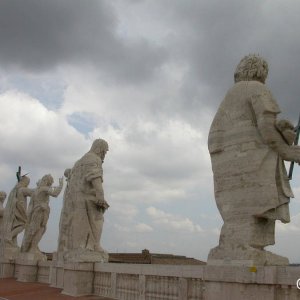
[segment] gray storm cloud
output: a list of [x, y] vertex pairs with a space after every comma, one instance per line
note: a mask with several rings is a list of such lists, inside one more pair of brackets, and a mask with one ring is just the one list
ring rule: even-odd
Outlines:
[[87, 1], [73, 0], [53, 0], [49, 1], [31, 0], [26, 1], [12, 0], [5, 0], [0, 2], [0, 36], [1, 44], [0, 59], [1, 65], [9, 69], [23, 69], [30, 72], [44, 72], [60, 65], [73, 64], [87, 64], [105, 71], [108, 75], [120, 81], [132, 81], [139, 82], [150, 78], [166, 57], [166, 53], [163, 49], [149, 44], [145, 39], [125, 40], [118, 36], [117, 31], [118, 20], [113, 10], [106, 1], [91, 0]]

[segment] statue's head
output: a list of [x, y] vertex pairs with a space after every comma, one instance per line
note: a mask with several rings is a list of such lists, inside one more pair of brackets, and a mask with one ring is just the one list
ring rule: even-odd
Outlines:
[[30, 178], [28, 176], [24, 175], [23, 176], [22, 175], [18, 184], [18, 186], [27, 187], [28, 187], [28, 186], [30, 182]]
[[3, 203], [7, 195], [6, 196], [6, 192], [2, 191], [0, 191], [0, 202]]
[[261, 57], [259, 55], [251, 54], [247, 56], [246, 56], [241, 60], [236, 69], [234, 75], [234, 79], [235, 83], [239, 82], [240, 81], [258, 81], [264, 84], [268, 74], [268, 65], [266, 61]]
[[71, 173], [71, 169], [69, 168], [67, 168], [66, 170], [65, 168], [64, 175], [68, 181], [69, 177], [70, 178]]
[[50, 175], [52, 174], [46, 174], [48, 175], [44, 175], [37, 183], [37, 186], [50, 186], [52, 185], [54, 181], [52, 176]]
[[108, 143], [105, 140], [101, 139], [96, 139], [93, 143], [91, 147], [90, 151], [96, 154], [100, 157], [103, 162], [105, 157], [105, 156], [107, 152], [109, 149]]

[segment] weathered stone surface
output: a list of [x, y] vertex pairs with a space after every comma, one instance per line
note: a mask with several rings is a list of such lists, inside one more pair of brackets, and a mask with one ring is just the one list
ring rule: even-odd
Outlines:
[[265, 246], [275, 244], [274, 233], [276, 220], [286, 223], [290, 221], [288, 204], [293, 194], [290, 187], [283, 160], [300, 162], [300, 147], [291, 145], [294, 138], [293, 127], [291, 123], [285, 120], [278, 121], [277, 116], [280, 112], [278, 104], [264, 83], [267, 77], [268, 69], [267, 63], [259, 56], [249, 55], [242, 59], [235, 72], [235, 84], [227, 93], [217, 112], [210, 129], [208, 143], [214, 177], [214, 187], [216, 203], [224, 222], [220, 236], [219, 246], [211, 250], [208, 257], [208, 264], [269, 265], [288, 265], [288, 259], [264, 250]]
[[15, 259], [18, 255], [20, 249], [17, 243], [17, 238], [18, 234], [24, 230], [27, 220], [27, 196], [31, 196], [33, 189], [28, 188], [30, 181], [29, 177], [23, 175], [10, 193], [8, 197], [7, 203], [4, 210], [3, 222], [2, 227], [3, 241], [1, 249], [4, 258], [9, 259]]
[[37, 277], [38, 269], [37, 261], [24, 260], [20, 258], [17, 258], [16, 261], [16, 266], [18, 267], [18, 271], [16, 275], [18, 281], [25, 282], [33, 282], [37, 281]]
[[100, 245], [100, 241], [104, 220], [103, 215], [105, 211], [109, 206], [105, 200], [102, 184], [103, 180], [103, 174], [102, 163], [108, 150], [108, 146], [107, 142], [101, 139], [96, 139], [89, 152], [76, 162], [72, 169], [68, 169], [64, 172], [68, 182], [64, 195], [64, 201], [60, 221], [60, 232], [58, 242], [58, 258], [61, 257], [68, 262], [94, 262], [96, 261], [103, 262], [108, 260], [108, 254]]
[[3, 256], [0, 259], [0, 278], [10, 278], [14, 277], [15, 271], [15, 265], [14, 261], [12, 261], [8, 259], [4, 259]]
[[67, 295], [74, 296], [79, 297], [77, 296], [91, 295], [93, 292], [93, 276], [94, 278], [93, 269], [93, 263], [69, 263], [64, 266], [64, 277], [63, 279], [64, 285], [62, 293]]
[[45, 255], [40, 252], [38, 245], [42, 237], [46, 230], [46, 227], [49, 216], [50, 211], [49, 202], [49, 196], [56, 197], [60, 194], [63, 186], [63, 178], [59, 178], [59, 186], [55, 187], [52, 187], [53, 182], [53, 178], [49, 173], [40, 179], [37, 183], [37, 186], [31, 196], [31, 199], [28, 210], [28, 221], [26, 225], [24, 237], [22, 242], [21, 251], [21, 257], [23, 260], [36, 261], [46, 261], [47, 259]]
[[[296, 284], [299, 277], [300, 267], [284, 266], [260, 266], [256, 267], [234, 266], [218, 266], [172, 265], [168, 266], [162, 265], [103, 263], [62, 263], [59, 267], [59, 272], [54, 276], [58, 278], [49, 278], [49, 272], [53, 270], [54, 265], [50, 262], [40, 262], [36, 265], [17, 259], [15, 277], [28, 281], [36, 280], [40, 282], [50, 282], [52, 286], [61, 288], [64, 294], [75, 296], [87, 295], [91, 298], [108, 297], [115, 299], [138, 299], [168, 299], [189, 300], [214, 299], [218, 300], [265, 299], [275, 300], [282, 299], [299, 299], [300, 292]], [[37, 267], [38, 271], [33, 270]]]
[[6, 197], [6, 193], [4, 191], [0, 191], [0, 244], [1, 246], [2, 234], [2, 227], [4, 212], [4, 208], [3, 204]]

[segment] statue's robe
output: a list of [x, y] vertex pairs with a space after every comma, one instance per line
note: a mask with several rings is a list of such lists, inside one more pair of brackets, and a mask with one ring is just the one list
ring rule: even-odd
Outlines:
[[89, 152], [79, 159], [75, 164], [71, 171], [68, 183], [64, 196], [64, 200], [63, 209], [61, 214], [60, 227], [60, 233], [58, 247], [58, 251], [85, 250], [89, 250], [93, 251], [98, 250], [100, 237], [103, 224], [103, 216], [104, 210], [100, 207], [96, 198], [96, 192], [92, 184], [92, 180], [99, 178], [102, 180], [103, 176], [102, 161], [97, 155], [91, 152]]
[[3, 222], [3, 231], [4, 241], [12, 246], [17, 247], [17, 235], [13, 236], [12, 232], [13, 233], [15, 229], [19, 228], [20, 233], [25, 227], [27, 220], [27, 216], [26, 212], [27, 206], [27, 199], [26, 197], [31, 195], [31, 189], [25, 187], [21, 187], [17, 184], [10, 193], [8, 197], [7, 203], [4, 211]]
[[[28, 221], [26, 225], [23, 239], [21, 248], [21, 252], [39, 251], [38, 244], [46, 230], [47, 223], [49, 218], [50, 211], [49, 202], [49, 194], [45, 191], [45, 187], [39, 187], [32, 193], [31, 200], [29, 204], [28, 213]], [[47, 188], [50, 190], [52, 188]]]
[[[293, 197], [283, 161], [275, 151], [264, 140], [257, 125], [258, 121], [271, 115], [276, 116], [280, 111], [277, 103], [265, 85], [257, 81], [242, 81], [237, 83], [229, 90], [219, 108], [210, 129], [208, 143], [214, 177], [214, 186], [216, 203], [224, 222], [224, 227], [228, 224], [235, 224], [231, 228], [231, 235], [240, 235], [241, 241], [243, 237], [243, 223], [251, 218], [259, 220], [280, 220], [285, 223], [290, 221], [288, 205], [290, 197]], [[274, 232], [262, 232], [255, 232], [255, 246], [264, 246], [274, 244]], [[224, 241], [221, 231], [220, 242]], [[274, 231], [275, 226], [268, 230]], [[251, 235], [247, 236], [251, 240]]]

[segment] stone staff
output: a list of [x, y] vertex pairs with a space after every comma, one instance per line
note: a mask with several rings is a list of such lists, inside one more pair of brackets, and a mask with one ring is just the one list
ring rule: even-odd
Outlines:
[[[299, 140], [300, 128], [300, 113], [299, 116], [298, 123], [295, 129], [296, 133], [296, 136], [294, 141], [294, 145], [298, 145]], [[288, 179], [289, 178], [290, 181], [292, 178], [293, 171], [294, 167], [294, 162], [293, 160], [290, 164]]]

